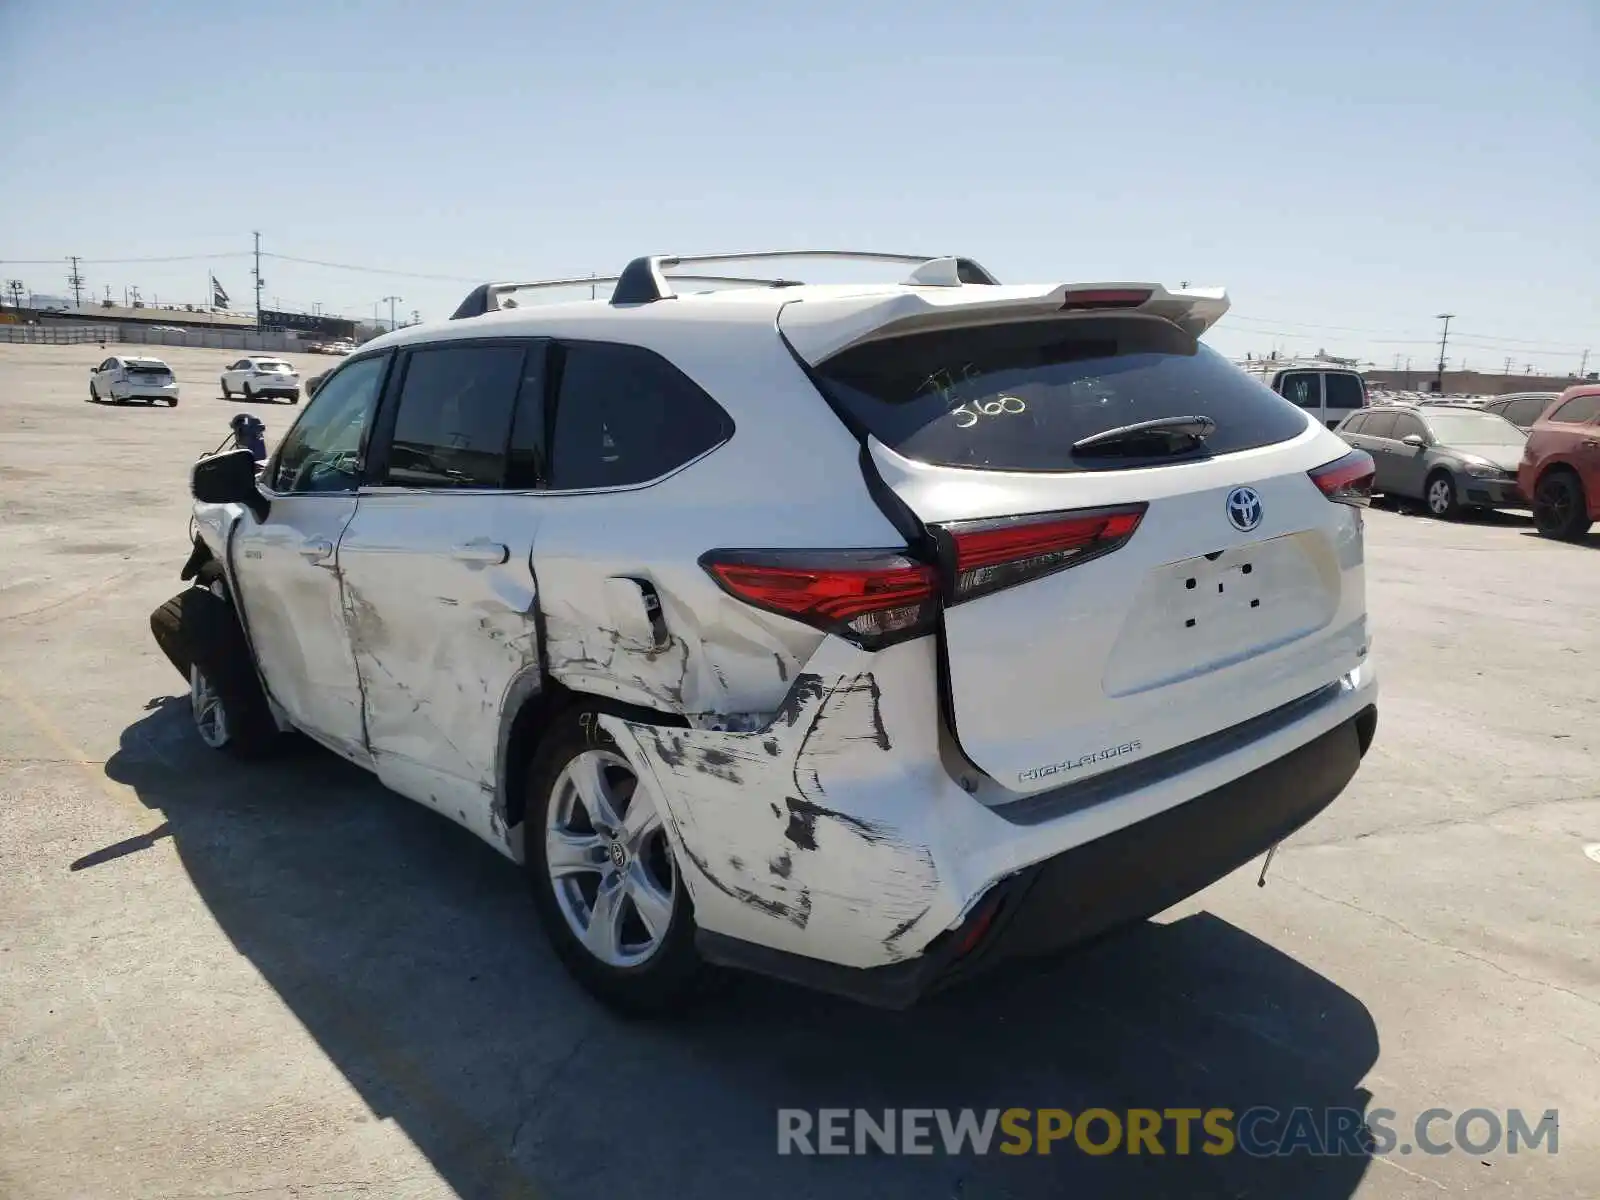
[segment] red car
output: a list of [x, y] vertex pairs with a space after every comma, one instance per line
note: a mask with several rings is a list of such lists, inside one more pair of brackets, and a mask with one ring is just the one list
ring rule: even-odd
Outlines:
[[1530, 431], [1518, 472], [1519, 489], [1532, 499], [1532, 511], [1537, 528], [1544, 536], [1566, 540], [1580, 539], [1600, 516], [1600, 384], [1585, 384], [1567, 389], [1548, 407]]

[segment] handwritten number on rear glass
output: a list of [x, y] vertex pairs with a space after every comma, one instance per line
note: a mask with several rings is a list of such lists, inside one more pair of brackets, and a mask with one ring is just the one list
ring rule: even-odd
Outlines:
[[962, 367], [942, 369], [929, 376], [918, 390], [918, 394], [938, 397], [942, 402], [951, 405], [950, 412], [959, 428], [970, 428], [976, 425], [981, 417], [994, 417], [1004, 414], [1019, 414], [1026, 411], [1026, 404], [1020, 397], [1004, 393], [993, 394], [987, 397], [971, 394], [982, 386], [981, 374], [971, 363]]

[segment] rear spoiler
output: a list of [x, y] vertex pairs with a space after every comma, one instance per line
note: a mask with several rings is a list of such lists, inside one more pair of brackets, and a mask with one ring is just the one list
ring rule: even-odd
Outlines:
[[779, 319], [781, 330], [797, 354], [813, 365], [855, 346], [913, 333], [1050, 318], [1064, 314], [1101, 314], [1117, 312], [1163, 319], [1197, 339], [1226, 313], [1230, 303], [1224, 288], [1170, 288], [1148, 282], [1105, 282], [1051, 285], [1005, 285], [869, 294], [800, 301], [783, 306]]

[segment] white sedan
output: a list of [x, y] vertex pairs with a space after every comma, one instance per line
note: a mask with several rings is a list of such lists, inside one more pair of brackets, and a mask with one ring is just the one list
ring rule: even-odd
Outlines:
[[171, 368], [163, 360], [147, 357], [112, 356], [90, 370], [89, 400], [96, 403], [108, 401], [118, 403], [140, 399], [151, 406], [159, 400], [174, 408], [178, 404], [179, 392]]
[[230, 399], [237, 393], [248, 401], [264, 398], [283, 398], [297, 404], [300, 394], [300, 377], [290, 364], [276, 358], [253, 356], [238, 360], [225, 369], [221, 376], [221, 389], [224, 398]]

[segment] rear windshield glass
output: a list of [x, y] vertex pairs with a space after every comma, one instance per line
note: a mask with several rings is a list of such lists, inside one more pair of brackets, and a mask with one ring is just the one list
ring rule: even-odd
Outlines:
[[279, 361], [271, 360], [258, 360], [256, 364], [258, 370], [273, 371], [285, 371], [289, 370], [288, 364]]
[[1361, 408], [1365, 401], [1363, 382], [1360, 376], [1354, 374], [1328, 373], [1324, 378], [1325, 405], [1329, 408]]
[[1078, 440], [1124, 426], [1163, 418], [1198, 415], [1216, 422], [1199, 455], [1227, 453], [1288, 440], [1307, 429], [1307, 417], [1271, 390], [1167, 322], [1152, 318], [1120, 317], [1038, 321], [933, 332], [875, 342], [846, 351], [818, 367], [819, 380], [852, 422], [904, 456], [936, 465], [1028, 471], [1071, 472], [1126, 468], [1146, 461], [1189, 461], [1195, 454], [1152, 460], [1072, 450]]

